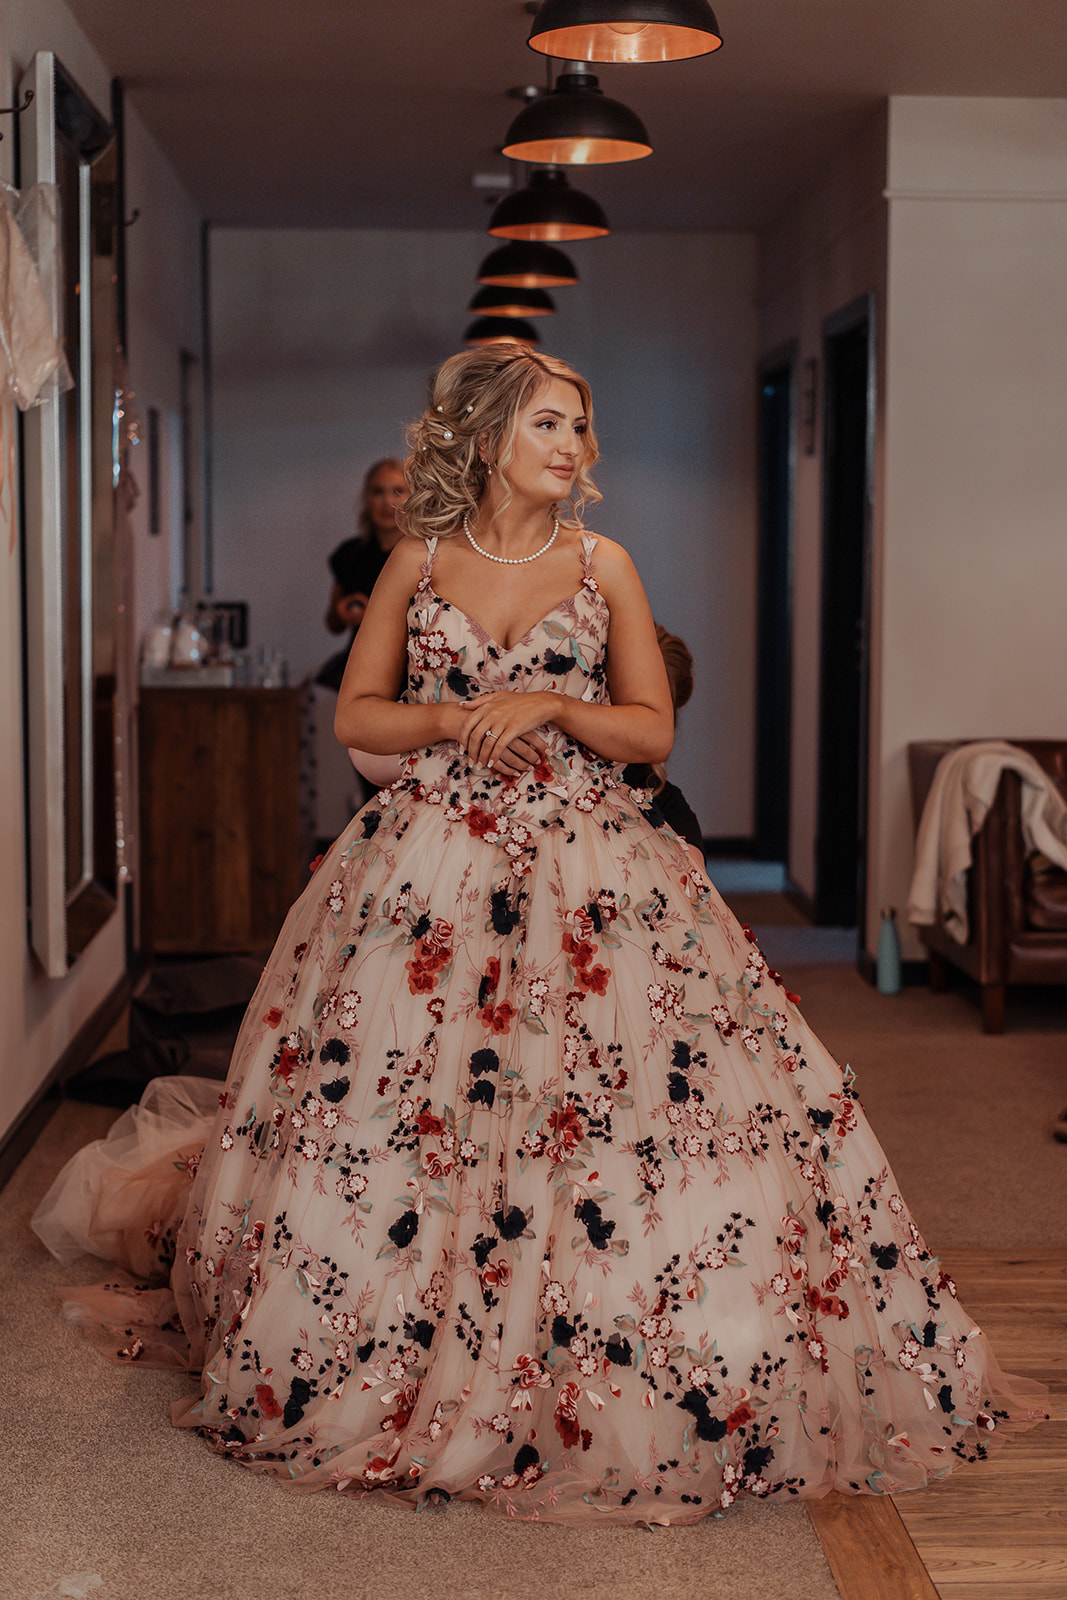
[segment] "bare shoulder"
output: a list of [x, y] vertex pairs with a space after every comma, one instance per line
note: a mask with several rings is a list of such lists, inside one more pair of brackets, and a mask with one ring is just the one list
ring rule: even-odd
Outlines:
[[630, 556], [622, 545], [604, 535], [591, 530], [581, 530], [581, 537], [596, 541], [593, 556], [594, 563], [598, 566], [610, 566], [612, 570], [635, 570]]
[[409, 603], [419, 585], [421, 569], [426, 559], [426, 544], [422, 539], [404, 538], [391, 551], [373, 588], [364, 619], [357, 633], [357, 641], [373, 639], [380, 628], [401, 625]]
[[596, 540], [593, 556], [593, 568], [601, 589], [610, 597], [610, 590], [615, 587], [625, 592], [635, 587], [641, 588], [640, 578], [632, 558], [622, 545], [602, 535], [589, 535]]
[[388, 556], [385, 570], [390, 569], [394, 572], [407, 574], [420, 572], [429, 555], [427, 541], [420, 537], [404, 536], [398, 542]]
[[427, 544], [422, 538], [403, 537], [389, 554], [376, 586], [387, 592], [406, 590], [410, 593], [417, 587], [422, 568], [427, 558]]

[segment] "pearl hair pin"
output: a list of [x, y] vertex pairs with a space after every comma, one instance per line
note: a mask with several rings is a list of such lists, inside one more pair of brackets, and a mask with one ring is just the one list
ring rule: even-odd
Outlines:
[[555, 541], [558, 533], [559, 523], [558, 517], [554, 518], [554, 525], [552, 533], [547, 543], [534, 553], [524, 558], [509, 558], [498, 556], [484, 550], [475, 540], [469, 529], [468, 518], [464, 513], [463, 522], [463, 528], [468, 541], [476, 552], [487, 559], [502, 564], [516, 565], [529, 563], [537, 559], [549, 549]]

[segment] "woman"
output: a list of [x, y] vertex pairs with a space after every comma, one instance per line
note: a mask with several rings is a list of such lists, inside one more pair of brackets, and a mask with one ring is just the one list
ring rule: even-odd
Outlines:
[[[474, 1498], [508, 1514], [554, 1520], [693, 1521], [740, 1497], [911, 1488], [986, 1450], [991, 1434], [1037, 1416], [1012, 1401], [992, 1354], [923, 1244], [850, 1088], [779, 982], [641, 791], [621, 783], [622, 763], [660, 763], [672, 744], [672, 704], [652, 619], [632, 562], [616, 544], [584, 534], [575, 506], [596, 497], [589, 473], [597, 455], [588, 386], [564, 364], [520, 346], [491, 346], [451, 358], [437, 374], [431, 406], [412, 432], [406, 540], [394, 549], [371, 598], [340, 691], [336, 727], [342, 742], [382, 754], [410, 751], [403, 773], [352, 821], [291, 913], [249, 1011], [180, 1227], [172, 1284], [203, 1391], [174, 1409], [224, 1452], [297, 1488]], [[123, 1349], [136, 1354], [170, 1304], [140, 1312], [134, 1294], [121, 1305]], [[162, 1181], [196, 1158], [177, 1140]], [[160, 1203], [151, 1238], [167, 1233]]]
[[331, 633], [338, 634], [351, 629], [349, 645], [328, 659], [315, 680], [322, 686], [336, 690], [341, 682], [351, 643], [362, 620], [368, 597], [389, 553], [401, 537], [397, 516], [408, 493], [401, 462], [392, 456], [373, 463], [365, 475], [361, 492], [356, 535], [342, 542], [330, 555], [329, 565], [333, 580], [324, 622]]

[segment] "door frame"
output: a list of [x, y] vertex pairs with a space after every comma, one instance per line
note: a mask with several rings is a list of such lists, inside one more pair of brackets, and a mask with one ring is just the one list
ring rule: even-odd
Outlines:
[[842, 653], [840, 634], [834, 634], [832, 566], [838, 527], [834, 517], [837, 461], [835, 431], [835, 369], [830, 350], [834, 340], [857, 329], [866, 327], [866, 362], [862, 528], [860, 537], [855, 646], [855, 665], [858, 708], [856, 732], [856, 873], [854, 917], [843, 925], [856, 925], [862, 950], [866, 917], [868, 822], [870, 691], [870, 650], [875, 439], [877, 376], [877, 307], [872, 290], [852, 300], [825, 319], [822, 326], [822, 507], [819, 710], [817, 814], [814, 911], [817, 923], [840, 923], [840, 898], [827, 881], [834, 844], [829, 838], [833, 790], [839, 770], [840, 739], [835, 737], [830, 706], [830, 680], [840, 669]]
[[[793, 602], [793, 585], [797, 435], [797, 375], [798, 341], [792, 340], [765, 355], [757, 364], [757, 521], [758, 533], [755, 786], [753, 854], [759, 859], [788, 863], [791, 798]], [[766, 382], [785, 374], [787, 383], [786, 455], [773, 460], [763, 401]], [[781, 502], [773, 503], [777, 491]]]

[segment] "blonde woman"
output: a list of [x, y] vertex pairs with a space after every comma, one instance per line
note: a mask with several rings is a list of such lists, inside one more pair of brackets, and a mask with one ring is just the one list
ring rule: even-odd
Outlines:
[[342, 678], [350, 647], [364, 615], [369, 595], [389, 553], [401, 537], [398, 517], [408, 493], [402, 462], [392, 456], [373, 462], [366, 472], [361, 489], [356, 534], [345, 540], [332, 551], [328, 563], [332, 581], [325, 617], [326, 628], [334, 635], [350, 631], [349, 644], [327, 660], [315, 680], [324, 687], [336, 690]]
[[[412, 431], [405, 530], [373, 591], [340, 689], [336, 728], [344, 744], [404, 759], [401, 773], [353, 819], [290, 914], [245, 1021], [219, 1111], [151, 1170], [172, 1187], [196, 1164], [194, 1133], [206, 1144], [179, 1222], [171, 1284], [200, 1389], [174, 1408], [177, 1424], [202, 1430], [221, 1452], [296, 1489], [479, 1500], [500, 1514], [554, 1521], [676, 1523], [720, 1513], [738, 1498], [915, 1488], [1036, 1415], [1034, 1398], [1009, 1400], [1002, 1373], [916, 1229], [845, 1075], [803, 1022], [794, 1001], [655, 810], [651, 792], [623, 781], [624, 764], [663, 762], [674, 724], [667, 675], [643, 589], [625, 551], [582, 525], [597, 453], [589, 388], [568, 366], [519, 346], [493, 346], [451, 358], [436, 376], [431, 405]], [[167, 1205], [142, 1187], [127, 1208], [131, 1252], [166, 1239]], [[124, 1300], [125, 1353], [155, 1356], [152, 1316]]]

